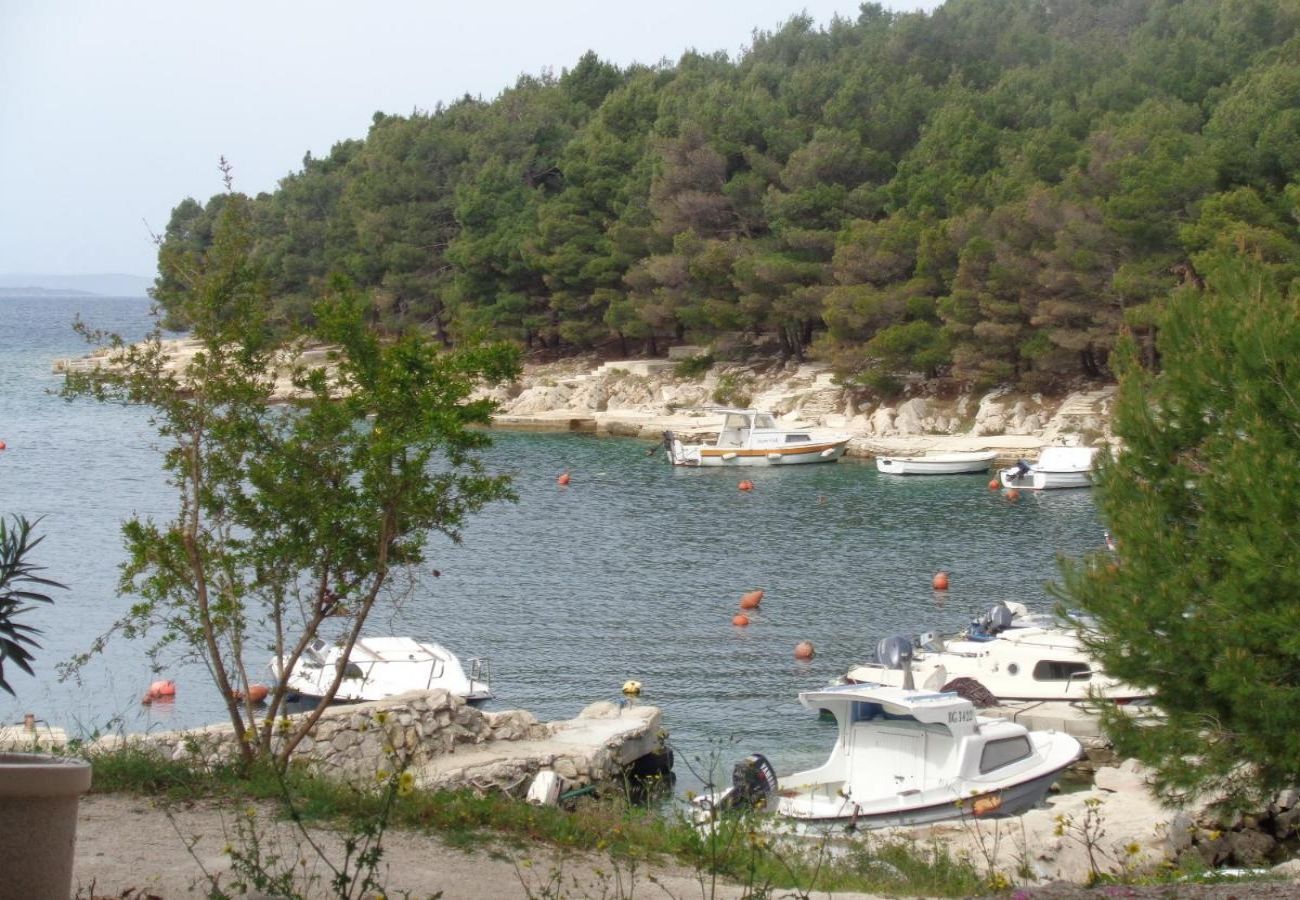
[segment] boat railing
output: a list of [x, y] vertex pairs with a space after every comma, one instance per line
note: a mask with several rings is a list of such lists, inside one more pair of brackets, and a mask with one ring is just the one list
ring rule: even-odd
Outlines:
[[490, 659], [486, 657], [476, 657], [468, 659], [469, 667], [469, 677], [471, 682], [477, 681], [481, 682], [490, 689], [491, 677], [491, 670]]

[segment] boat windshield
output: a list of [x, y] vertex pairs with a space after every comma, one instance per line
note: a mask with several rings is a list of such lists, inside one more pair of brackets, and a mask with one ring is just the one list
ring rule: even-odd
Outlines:
[[762, 429], [776, 429], [776, 424], [775, 419], [771, 414], [763, 413], [755, 414], [754, 421], [754, 427]]

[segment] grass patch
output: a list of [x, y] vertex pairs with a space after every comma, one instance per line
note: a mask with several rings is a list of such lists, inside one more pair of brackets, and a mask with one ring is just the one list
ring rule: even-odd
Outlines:
[[770, 890], [845, 891], [921, 896], [969, 896], [986, 890], [990, 882], [970, 863], [952, 858], [942, 846], [873, 841], [869, 833], [855, 837], [815, 840], [772, 836], [751, 816], [730, 817], [708, 832], [696, 829], [679, 813], [634, 805], [620, 795], [579, 797], [571, 810], [535, 806], [498, 794], [479, 795], [469, 791], [414, 791], [386, 798], [383, 791], [358, 789], [293, 766], [282, 780], [269, 766], [229, 764], [202, 769], [133, 749], [93, 754], [93, 793], [137, 793], [174, 801], [272, 801], [301, 820], [352, 830], [387, 816], [387, 826], [434, 833], [450, 846], [468, 849], [505, 843], [521, 847], [540, 844], [562, 849], [607, 854], [616, 865], [673, 860], [695, 870], [703, 882], [740, 882], [763, 896]]

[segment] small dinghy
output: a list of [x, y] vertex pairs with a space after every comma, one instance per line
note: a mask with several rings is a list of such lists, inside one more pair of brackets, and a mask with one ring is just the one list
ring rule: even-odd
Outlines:
[[1037, 490], [1090, 487], [1092, 483], [1092, 471], [1098, 449], [1090, 447], [1068, 447], [1054, 446], [1043, 449], [1038, 460], [1032, 463], [1021, 460], [1015, 465], [1002, 470], [999, 474], [1000, 483], [1007, 488]]
[[789, 824], [867, 828], [920, 825], [948, 819], [1016, 815], [1040, 803], [1063, 770], [1081, 755], [1081, 745], [1074, 737], [1053, 731], [1031, 732], [1017, 722], [979, 717], [971, 703], [954, 693], [923, 691], [872, 684], [847, 684], [799, 694], [802, 705], [831, 712], [838, 723], [836, 740], [827, 762], [818, 768], [777, 777], [766, 759], [757, 753], [737, 766], [731, 787], [695, 798], [696, 821], [704, 824], [726, 809], [760, 804]]
[[877, 456], [876, 461], [877, 468], [881, 473], [903, 475], [940, 475], [978, 473], [987, 471], [997, 456], [996, 451], [974, 451], [967, 452], [933, 453], [920, 456]]

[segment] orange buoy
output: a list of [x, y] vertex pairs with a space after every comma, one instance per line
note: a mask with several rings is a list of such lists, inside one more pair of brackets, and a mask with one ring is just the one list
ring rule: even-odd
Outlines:
[[763, 589], [757, 589], [743, 594], [740, 600], [740, 609], [754, 609], [758, 607], [763, 599], [764, 593]]
[[245, 699], [245, 695], [253, 704], [259, 704], [263, 702], [269, 694], [269, 690], [268, 686], [261, 684], [251, 684], [248, 689], [247, 696], [243, 691], [237, 690], [232, 691], [232, 696], [237, 700], [241, 701]]
[[998, 479], [993, 479], [988, 482], [988, 489], [991, 491], [996, 491], [1000, 489], [1000, 483]]
[[0, 440], [0, 451], [7, 449], [7, 446], [4, 441]]
[[746, 479], [739, 482], [738, 487], [740, 491], [752, 491], [754, 488], [754, 483], [750, 480]]
[[571, 476], [567, 470], [557, 477], [557, 484], [564, 486], [570, 485]]
[[148, 705], [155, 701], [167, 700], [174, 699], [176, 692], [175, 682], [170, 680], [159, 680], [152, 683], [144, 694], [141, 703]]
[[1013, 488], [1007, 491], [1005, 495], [1006, 499], [1011, 502], [1017, 502], [1020, 498], [1020, 492]]
[[812, 643], [806, 639], [798, 643], [794, 650], [794, 657], [799, 660], [811, 660], [815, 655], [815, 649]]
[[940, 571], [933, 576], [932, 583], [932, 587], [936, 590], [942, 591], [949, 589], [949, 577], [946, 572]]
[[749, 617], [743, 613], [737, 613], [732, 619], [732, 625], [742, 627], [747, 626], [751, 623]]

